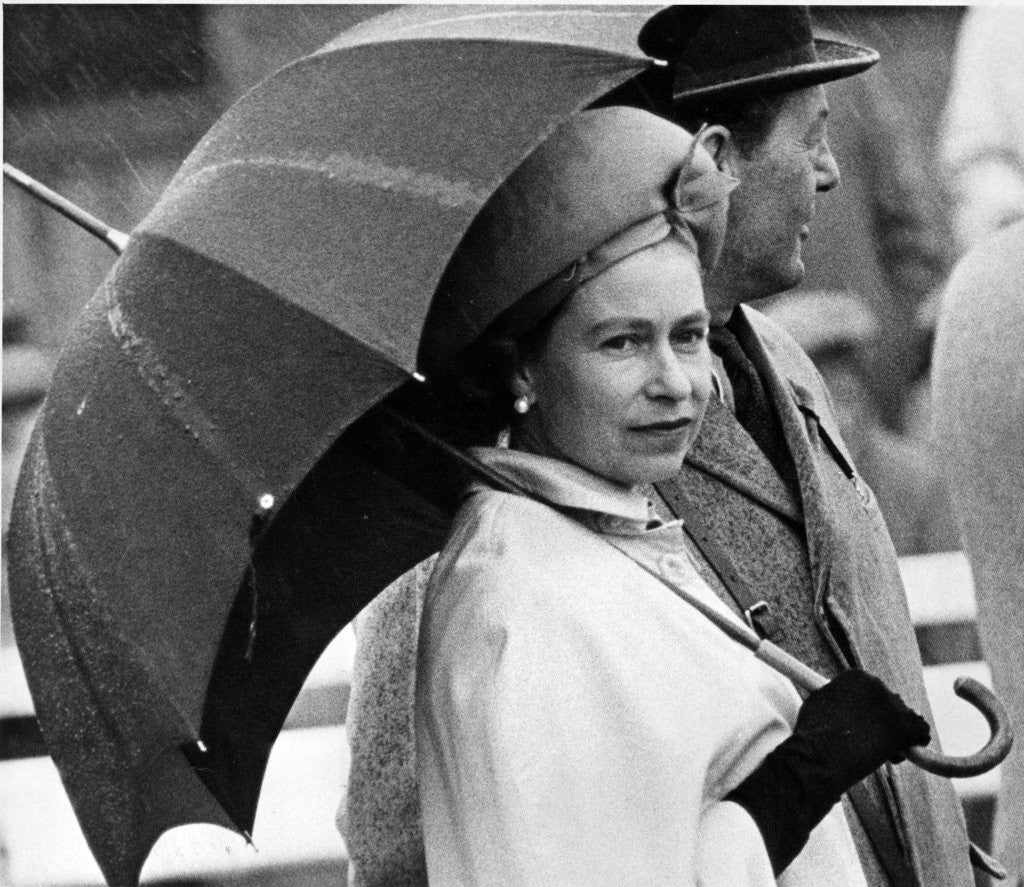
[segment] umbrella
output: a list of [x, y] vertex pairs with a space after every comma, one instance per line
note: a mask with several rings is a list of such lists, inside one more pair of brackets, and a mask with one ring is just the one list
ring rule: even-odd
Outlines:
[[529, 152], [570, 115], [649, 66], [635, 40], [648, 12], [638, 7], [488, 7], [406, 7], [365, 23], [266, 79], [233, 105], [193, 150], [82, 313], [61, 354], [19, 480], [10, 535], [10, 591], [16, 631], [41, 727], [85, 836], [109, 882], [135, 883], [153, 842], [173, 825], [207, 821], [250, 833], [269, 751], [310, 668], [331, 639], [381, 588], [442, 545], [456, 489], [450, 463], [387, 419], [386, 404], [415, 408], [425, 388], [415, 376], [420, 330], [447, 260], [482, 203]]

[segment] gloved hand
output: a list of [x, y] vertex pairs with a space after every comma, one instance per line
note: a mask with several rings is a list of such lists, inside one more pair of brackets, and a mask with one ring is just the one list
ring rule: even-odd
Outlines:
[[760, 829], [776, 876], [783, 871], [802, 849], [811, 832], [848, 789], [888, 761], [896, 763], [904, 759], [899, 752], [912, 745], [926, 745], [930, 740], [929, 723], [909, 708], [877, 678], [858, 668], [843, 673], [807, 697], [799, 712], [793, 734], [768, 754], [758, 768], [724, 798], [744, 806]]

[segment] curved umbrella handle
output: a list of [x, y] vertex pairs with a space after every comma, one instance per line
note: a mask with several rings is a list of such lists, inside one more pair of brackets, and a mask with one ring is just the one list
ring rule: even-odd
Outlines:
[[[985, 718], [992, 732], [991, 736], [983, 748], [974, 754], [961, 757], [948, 756], [922, 746], [913, 746], [900, 752], [910, 761], [922, 769], [940, 776], [958, 778], [975, 776], [993, 769], [1007, 757], [1011, 749], [1014, 738], [1012, 725], [1004, 708], [993, 692], [973, 678], [959, 676], [954, 683], [954, 693], [972, 704]], [[771, 642], [760, 639], [742, 627], [727, 629], [730, 634], [754, 650], [755, 655], [808, 691], [813, 691], [827, 683], [827, 679]], [[719, 617], [716, 613], [713, 619], [718, 624]]]
[[939, 776], [958, 778], [975, 776], [990, 770], [1002, 762], [1010, 752], [1014, 738], [1012, 725], [1004, 708], [994, 693], [973, 678], [959, 676], [954, 683], [954, 692], [960, 697], [971, 703], [985, 718], [992, 732], [988, 742], [976, 753], [962, 757], [948, 756], [924, 747], [914, 746], [904, 752], [906, 758], [922, 769]]

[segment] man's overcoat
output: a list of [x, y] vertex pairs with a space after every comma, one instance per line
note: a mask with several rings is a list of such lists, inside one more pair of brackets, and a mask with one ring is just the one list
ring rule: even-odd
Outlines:
[[[784, 632], [778, 642], [820, 669], [836, 671], [842, 661], [876, 674], [910, 706], [931, 718], [922, 678], [922, 667], [894, 549], [873, 493], [858, 475], [839, 434], [827, 389], [807, 356], [786, 332], [756, 311], [741, 305], [732, 324], [744, 349], [763, 378], [795, 466], [800, 498], [796, 499], [753, 442], [724, 407], [712, 403], [700, 434], [674, 486], [676, 495], [685, 496], [742, 576], [780, 615]], [[962, 887], [973, 882], [962, 809], [951, 783], [905, 763], [886, 769], [884, 777], [874, 781], [873, 795], [891, 809], [899, 836], [905, 844], [921, 887]], [[785, 625], [793, 612], [813, 616], [814, 628], [834, 662], [816, 661], [807, 643]], [[772, 543], [771, 524], [786, 524], [790, 539], [806, 539], [806, 561], [799, 545], [766, 547]], [[660, 491], [670, 500], [674, 491], [663, 486]]]

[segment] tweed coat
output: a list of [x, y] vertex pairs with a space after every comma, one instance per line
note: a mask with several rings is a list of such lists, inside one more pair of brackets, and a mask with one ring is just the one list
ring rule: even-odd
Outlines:
[[[750, 532], [746, 517], [752, 507], [781, 518], [800, 519], [805, 530], [807, 563], [812, 589], [792, 587], [793, 575], [763, 576], [765, 597], [812, 609], [815, 628], [836, 658], [877, 674], [914, 709], [932, 719], [922, 679], [922, 667], [894, 549], [872, 491], [858, 475], [838, 431], [828, 392], [809, 358], [787, 333], [754, 309], [740, 305], [733, 324], [744, 349], [761, 374], [795, 464], [800, 493], [799, 514], [793, 515], [777, 475], [761, 473], [760, 464], [726, 435], [727, 423], [707, 420], [676, 481], [697, 510], [708, 517], [718, 544], [726, 549], [735, 566], [756, 578], [763, 540]], [[921, 887], [960, 887], [973, 882], [963, 812], [950, 782], [905, 763], [886, 767], [880, 786]], [[779, 642], [785, 649], [791, 641], [785, 636]]]

